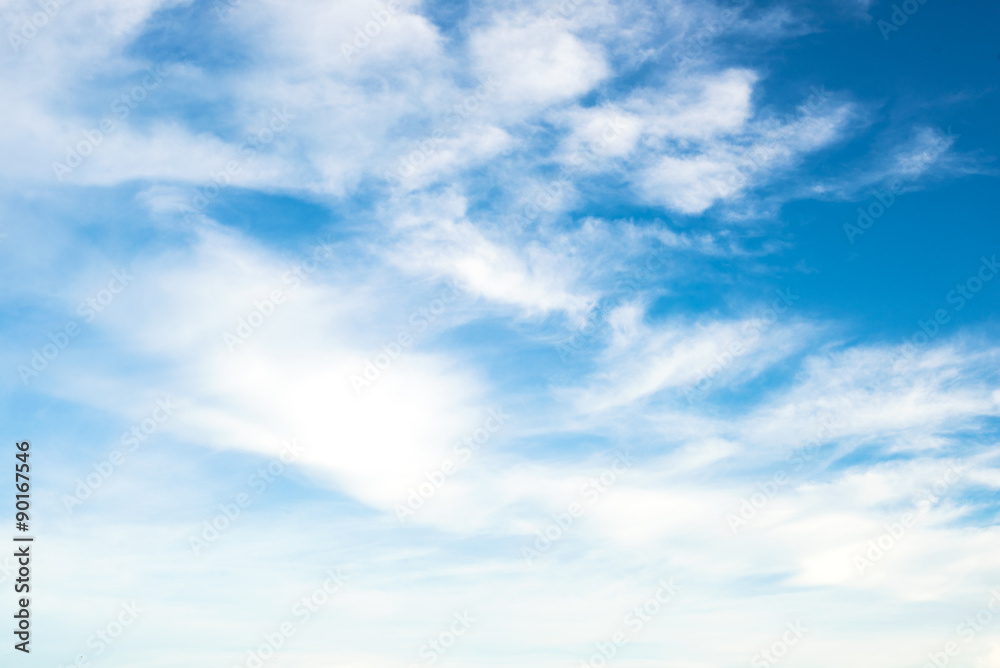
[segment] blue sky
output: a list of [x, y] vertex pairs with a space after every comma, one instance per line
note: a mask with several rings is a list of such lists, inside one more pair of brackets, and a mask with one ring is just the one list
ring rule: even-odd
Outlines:
[[111, 0], [40, 4], [27, 0], [0, 3], [6, 38], [0, 50], [0, 275], [0, 353], [7, 438], [32, 440], [36, 546], [35, 635], [30, 658], [3, 647], [4, 666], [388, 666], [538, 667], [923, 666], [945, 657], [950, 665], [987, 668], [1000, 663], [997, 442], [1000, 411], [997, 267], [999, 6], [984, 2], [699, 2], [431, 3]]

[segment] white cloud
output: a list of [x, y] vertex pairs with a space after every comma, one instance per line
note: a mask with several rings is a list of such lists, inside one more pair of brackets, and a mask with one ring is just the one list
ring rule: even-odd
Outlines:
[[[775, 313], [770, 313], [767, 320], [757, 317], [731, 321], [671, 322], [654, 325], [629, 321], [629, 336], [623, 335], [621, 325], [615, 333], [615, 344], [601, 361], [601, 369], [577, 398], [581, 409], [587, 412], [625, 406], [650, 397], [663, 390], [672, 389], [685, 396], [701, 398], [710, 388], [733, 384], [737, 379], [751, 377], [785, 357], [797, 353], [805, 344], [812, 328], [794, 321], [774, 324]], [[611, 324], [619, 322], [624, 314], [617, 313]], [[781, 304], [786, 312], [789, 306]]]
[[[816, 109], [803, 108], [797, 116], [786, 120], [751, 117], [749, 88], [755, 79], [749, 72], [730, 72], [720, 81], [709, 82], [701, 100], [683, 114], [667, 119], [656, 126], [664, 138], [677, 138], [672, 143], [661, 142], [648, 159], [649, 165], [639, 176], [637, 184], [640, 193], [649, 200], [686, 214], [699, 214], [718, 202], [740, 197], [750, 188], [767, 181], [808, 154], [824, 148], [842, 137], [855, 112], [850, 104], [832, 104], [819, 101]], [[689, 130], [694, 119], [708, 119], [700, 133]]]
[[[837, 438], [857, 438], [871, 443], [890, 437], [890, 449], [938, 449], [943, 443], [933, 437], [983, 417], [997, 414], [1000, 408], [990, 397], [989, 383], [996, 382], [975, 372], [982, 360], [993, 358], [995, 351], [963, 352], [948, 345], [907, 357], [901, 357], [902, 349], [855, 347], [829, 357], [816, 356], [806, 360], [801, 379], [787, 394], [777, 396], [741, 427], [743, 434], [757, 442], [786, 447], [804, 441], [802, 434], [811, 434], [820, 423], [828, 419], [837, 425]], [[963, 383], [955, 385], [956, 378], [965, 378]]]
[[[714, 48], [678, 68], [668, 50], [719, 15], [720, 6], [690, 3], [477, 6], [444, 18], [413, 2], [385, 19], [382, 3], [275, 2], [244, 2], [210, 28], [227, 65], [192, 46], [190, 62], [169, 64], [165, 83], [67, 179], [73, 190], [25, 189], [30, 207], [79, 190], [79, 201], [142, 203], [152, 215], [119, 232], [103, 222], [104, 213], [25, 224], [1, 246], [8, 304], [34, 319], [12, 318], [2, 357], [14, 368], [35, 345], [25, 336], [71, 316], [116, 257], [132, 257], [135, 282], [24, 391], [43, 417], [54, 399], [102, 424], [87, 434], [53, 423], [68, 460], [50, 477], [70, 489], [103, 439], [169, 393], [184, 406], [152, 448], [105, 485], [73, 522], [52, 523], [52, 543], [79, 560], [59, 560], [46, 609], [68, 611], [61, 625], [74, 630], [94, 599], [140, 590], [159, 606], [142, 641], [196, 634], [179, 663], [196, 666], [243, 660], [232, 647], [253, 646], [292, 590], [309, 587], [307, 574], [340, 559], [358, 568], [357, 589], [287, 650], [296, 664], [404, 665], [453, 609], [475, 601], [484, 623], [449, 659], [461, 666], [485, 665], [515, 637], [518, 662], [552, 667], [586, 657], [663, 576], [681, 580], [684, 596], [620, 657], [622, 666], [649, 663], [642, 653], [674, 667], [745, 664], [798, 611], [809, 611], [816, 633], [797, 657], [808, 666], [907, 666], [897, 648], [941, 629], [941, 614], [971, 604], [1000, 573], [983, 555], [999, 547], [978, 491], [1000, 487], [989, 427], [1000, 411], [993, 344], [954, 338], [902, 358], [894, 347], [830, 342], [830, 331], [843, 326], [802, 311], [771, 315], [737, 303], [731, 315], [682, 316], [686, 286], [718, 264], [753, 261], [776, 248], [725, 226], [679, 231], [644, 210], [636, 220], [581, 217], [576, 206], [625, 184], [658, 209], [696, 216], [716, 206], [755, 206], [754, 189], [786, 181], [802, 160], [846, 138], [865, 113], [844, 92], [785, 111], [773, 101], [762, 70], [718, 64]], [[144, 28], [176, 19], [177, 3], [69, 5], [19, 55], [3, 52], [0, 80], [10, 103], [0, 110], [0, 145], [10, 187], [53, 183], [51, 167], [150, 63], [138, 58]], [[207, 184], [232, 160], [241, 165], [228, 184], [269, 193], [305, 194], [308, 205], [335, 209], [333, 256], [299, 285], [289, 278], [293, 255], [199, 216], [178, 220], [199, 184]], [[275, 453], [286, 438], [307, 447], [281, 492], [259, 501], [196, 568], [179, 558], [186, 536], [230, 494], [227, 484]], [[869, 577], [858, 577], [851, 560], [958, 451], [974, 466]], [[893, 174], [912, 181], [974, 169], [943, 132], [919, 128], [856, 181], [872, 185]], [[499, 404], [512, 420], [403, 527], [394, 509]], [[531, 568], [520, 555], [606, 468], [616, 451], [631, 449], [634, 462]], [[736, 536], [726, 520], [810, 439], [823, 446]], [[786, 7], [734, 17], [725, 34], [775, 39], [811, 29]], [[467, 290], [397, 357], [385, 351], [447, 280]], [[294, 118], [248, 162], [240, 143], [285, 107]], [[176, 666], [178, 654], [154, 656], [122, 647], [122, 662]], [[920, 601], [904, 628], [884, 625], [884, 610]], [[261, 325], [231, 352], [225, 338], [257, 312]], [[416, 152], [421, 165], [399, 182], [383, 177]], [[245, 583], [280, 560], [290, 567], [255, 589]], [[575, 357], [557, 361], [559, 343], [583, 331]], [[376, 378], [356, 393], [356, 381], [383, 352]], [[113, 200], [115, 185], [147, 180]], [[38, 498], [59, 508], [54, 485]], [[989, 648], [965, 655], [986, 666]], [[79, 593], [83, 576], [102, 596]], [[297, 227], [281, 240], [300, 245]], [[23, 212], [5, 203], [11, 221]]]
[[[308, 449], [299, 461], [339, 488], [376, 507], [389, 508], [401, 492], [439, 462], [442, 453], [481, 420], [476, 402], [482, 384], [471, 371], [464, 371], [441, 356], [406, 349], [358, 393], [351, 377], [364, 378], [366, 364], [383, 352], [383, 345], [396, 339], [396, 330], [373, 328], [364, 332], [347, 325], [373, 310], [374, 304], [353, 286], [330, 282], [328, 266], [300, 285], [288, 264], [233, 234], [211, 226], [197, 231], [197, 242], [184, 257], [170, 253], [146, 258], [131, 284], [95, 323], [123, 356], [156, 370], [140, 381], [91, 366], [93, 359], [69, 352], [63, 371], [53, 370], [44, 380], [59, 394], [112, 411], [143, 404], [164, 393], [179, 399], [187, 408], [166, 428], [191, 440], [216, 448], [276, 454], [282, 441], [295, 439]], [[251, 333], [244, 342], [238, 328], [241, 323]], [[100, 395], [92, 395], [92, 383], [103, 385]]]
[[390, 254], [394, 262], [412, 272], [448, 277], [473, 293], [495, 302], [517, 306], [527, 315], [546, 315], [552, 312], [561, 312], [576, 319], [589, 308], [593, 298], [577, 290], [580, 268], [577, 263], [540, 244], [527, 244], [523, 249], [491, 238], [465, 217], [465, 202], [461, 197], [451, 196], [443, 198], [433, 198], [424, 203], [425, 210], [397, 218], [398, 244]]
[[497, 80], [499, 98], [507, 104], [528, 106], [554, 104], [574, 99], [586, 93], [610, 74], [610, 69], [604, 58], [600, 45], [586, 42], [570, 32], [558, 28], [548, 21], [528, 16], [500, 16], [491, 24], [475, 31], [470, 37], [470, 50], [476, 67], [483, 77], [493, 75]]

